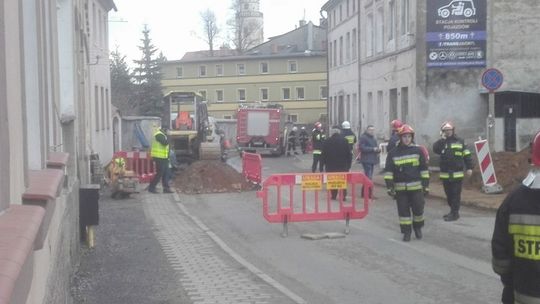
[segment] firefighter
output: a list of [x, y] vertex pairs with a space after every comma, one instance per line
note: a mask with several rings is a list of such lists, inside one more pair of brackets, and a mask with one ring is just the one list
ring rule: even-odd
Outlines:
[[500, 277], [503, 284], [502, 303], [506, 304], [515, 303], [540, 303], [540, 132], [537, 132], [531, 144], [531, 168], [527, 176], [523, 181], [521, 186], [509, 194], [502, 203], [497, 212], [492, 240], [492, 265], [494, 270]]
[[341, 134], [348, 142], [351, 151], [353, 151], [354, 145], [355, 145], [357, 141], [357, 137], [351, 129], [351, 126], [349, 121], [344, 121], [341, 126], [342, 127]]
[[[349, 142], [340, 134], [340, 128], [337, 126], [331, 128], [330, 137], [324, 142], [321, 156], [326, 172], [345, 172], [349, 171], [352, 160], [352, 152], [349, 146]], [[337, 200], [338, 190], [333, 189], [331, 192], [331, 196], [332, 200]], [[342, 200], [346, 199], [347, 190], [343, 189]]]
[[290, 132], [288, 134], [288, 147], [287, 156], [290, 156], [291, 154], [291, 149], [295, 155], [299, 154], [296, 152], [297, 134], [297, 130], [298, 130], [296, 126], [294, 126]]
[[466, 169], [466, 173], [469, 177], [472, 173], [473, 164], [471, 154], [463, 140], [455, 135], [455, 126], [450, 122], [444, 122], [441, 126], [441, 138], [433, 144], [433, 152], [440, 155], [440, 179], [442, 180], [449, 207], [451, 212], [443, 216], [445, 221], [454, 221], [459, 219], [459, 213], [462, 187], [462, 183], [464, 176], [464, 168]]
[[315, 128], [312, 131], [313, 158], [312, 169], [313, 174], [316, 170], [319, 164], [319, 172], [324, 172], [324, 165], [321, 159], [321, 155], [324, 141], [325, 141], [326, 137], [322, 129], [322, 125], [319, 121], [314, 124]]
[[395, 119], [390, 123], [392, 131], [388, 144], [387, 148], [387, 152], [389, 152], [394, 148], [396, 147], [399, 141], [398, 131], [403, 125], [403, 124], [400, 120], [396, 119]]
[[164, 193], [173, 193], [169, 187], [167, 174], [169, 163], [169, 144], [167, 134], [167, 128], [161, 126], [154, 135], [151, 147], [151, 156], [156, 164], [156, 174], [153, 179], [149, 184], [148, 191], [152, 193], [157, 193], [156, 186], [161, 179]]
[[302, 153], [305, 154], [306, 154], [307, 143], [309, 139], [309, 135], [304, 126], [302, 126], [299, 135], [299, 139], [301, 147]]
[[[414, 131], [409, 125], [405, 124], [399, 129], [398, 134], [400, 140], [396, 148], [391, 150], [387, 155], [384, 178], [386, 183], [388, 195], [396, 199], [398, 211], [401, 233], [403, 233], [403, 241], [407, 242], [410, 241], [412, 228], [413, 228], [417, 239], [422, 239], [422, 233], [421, 229], [424, 224], [424, 196], [428, 194], [429, 174], [424, 155], [420, 148], [414, 144]], [[411, 208], [413, 216], [411, 218]]]

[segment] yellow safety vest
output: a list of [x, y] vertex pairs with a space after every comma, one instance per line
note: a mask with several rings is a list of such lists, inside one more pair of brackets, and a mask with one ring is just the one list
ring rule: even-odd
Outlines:
[[154, 158], [164, 159], [168, 159], [169, 155], [169, 145], [164, 145], [157, 141], [156, 138], [157, 135], [161, 134], [167, 137], [164, 133], [159, 130], [154, 134], [154, 135], [151, 148], [151, 157]]
[[349, 135], [345, 136], [345, 137], [349, 144], [354, 144], [355, 139], [355, 135]]

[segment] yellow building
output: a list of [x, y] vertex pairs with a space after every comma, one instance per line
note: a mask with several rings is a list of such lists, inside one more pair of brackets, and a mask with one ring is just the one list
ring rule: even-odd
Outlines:
[[168, 61], [162, 65], [163, 78], [162, 83], [164, 95], [171, 91], [196, 91], [206, 98], [210, 115], [219, 118], [234, 118], [239, 104], [259, 101], [283, 104], [290, 121], [303, 124], [321, 120], [326, 121], [327, 106], [326, 102], [327, 92], [326, 29], [309, 23], [301, 22], [301, 26], [291, 32], [271, 38], [266, 42], [251, 49], [241, 56], [233, 50], [228, 49], [216, 50], [212, 57], [208, 51], [187, 52], [181, 60]]

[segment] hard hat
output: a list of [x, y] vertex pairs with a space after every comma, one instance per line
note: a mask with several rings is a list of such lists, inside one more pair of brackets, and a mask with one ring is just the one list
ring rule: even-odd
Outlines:
[[317, 122], [314, 124], [315, 128], [322, 128], [322, 123], [321, 122]]
[[391, 126], [393, 130], [397, 130], [403, 126], [403, 124], [400, 120], [396, 119], [391, 122]]
[[441, 131], [450, 130], [454, 130], [454, 125], [449, 121], [445, 121], [441, 126]]
[[531, 143], [531, 164], [536, 167], [540, 167], [540, 130], [535, 136], [532, 142]]
[[305, 126], [303, 126], [302, 125], [301, 130], [305, 130]]
[[403, 124], [401, 128], [398, 129], [398, 135], [401, 136], [407, 134], [412, 134], [414, 137], [414, 129], [410, 126], [407, 124]]
[[345, 129], [349, 129], [351, 128], [350, 123], [349, 121], [344, 121], [342, 124], [342, 128]]
[[297, 127], [295, 125], [292, 129], [293, 131], [297, 131]]

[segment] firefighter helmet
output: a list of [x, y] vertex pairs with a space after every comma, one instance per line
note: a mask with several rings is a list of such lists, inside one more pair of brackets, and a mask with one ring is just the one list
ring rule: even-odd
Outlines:
[[402, 121], [401, 121], [397, 119], [396, 119], [392, 121], [391, 124], [392, 129], [397, 131], [397, 130], [403, 126], [403, 125]]
[[317, 122], [314, 124], [315, 128], [320, 129], [322, 128], [322, 123], [321, 122]]
[[410, 134], [414, 136], [414, 129], [410, 126], [407, 124], [403, 124], [401, 128], [398, 129], [398, 135], [401, 136], [406, 134]]
[[441, 131], [450, 130], [454, 130], [455, 127], [454, 126], [450, 121], [445, 121], [441, 126]]
[[531, 144], [531, 164], [536, 167], [540, 167], [540, 130], [535, 136], [532, 141]]
[[297, 131], [297, 127], [295, 126], [293, 126], [292, 131]]
[[351, 128], [350, 123], [349, 121], [344, 121], [342, 124], [342, 129], [349, 129]]

